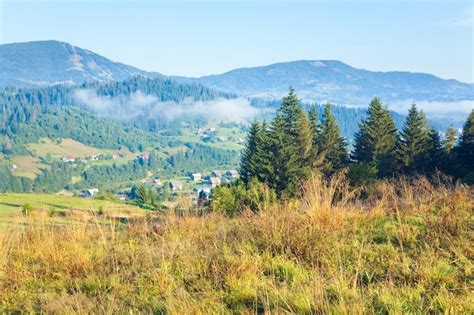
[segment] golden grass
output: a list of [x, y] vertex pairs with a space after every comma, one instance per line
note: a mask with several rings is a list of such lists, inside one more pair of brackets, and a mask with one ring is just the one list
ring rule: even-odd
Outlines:
[[[91, 313], [166, 313], [177, 314], [210, 313], [405, 313], [472, 313], [473, 246], [473, 190], [464, 186], [432, 185], [425, 180], [389, 182], [382, 182], [364, 191], [351, 191], [342, 177], [335, 177], [329, 184], [314, 176], [305, 186], [303, 198], [253, 214], [246, 212], [240, 217], [230, 218], [214, 213], [200, 217], [188, 214], [178, 216], [171, 213], [142, 220], [125, 227], [113, 223], [52, 226], [46, 224], [17, 226], [0, 231], [0, 298], [0, 312]], [[39, 219], [24, 217], [29, 222]], [[361, 198], [368, 192], [369, 198]]]

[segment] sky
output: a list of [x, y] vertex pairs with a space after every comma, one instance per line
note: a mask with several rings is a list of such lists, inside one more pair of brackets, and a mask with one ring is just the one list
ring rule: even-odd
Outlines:
[[460, 0], [364, 1], [272, 1], [268, 0], [220, 1], [164, 1], [84, 0], [44, 1], [0, 0], [0, 44], [8, 43], [55, 39], [93, 51], [115, 61], [119, 61], [149, 71], [155, 71], [170, 75], [197, 76], [220, 73], [236, 68], [257, 66], [280, 62], [304, 59], [315, 60], [331, 59], [342, 61], [354, 67], [377, 71], [390, 71], [394, 70], [431, 73], [446, 79], [455, 79], [466, 82], [474, 82], [473, 67], [473, 2]]

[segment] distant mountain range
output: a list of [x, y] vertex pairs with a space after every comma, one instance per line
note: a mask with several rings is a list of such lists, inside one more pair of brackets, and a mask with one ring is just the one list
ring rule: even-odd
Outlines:
[[0, 45], [0, 86], [33, 87], [38, 86], [62, 84], [80, 84], [84, 82], [101, 81], [118, 81], [126, 79], [130, 77], [140, 75], [155, 76], [159, 74], [152, 74], [134, 67], [112, 61], [88, 50], [73, 46], [67, 43], [56, 41], [34, 41], [36, 42], [18, 43]]
[[[474, 100], [474, 84], [465, 83], [454, 80], [445, 80], [430, 74], [405, 72], [375, 72], [354, 68], [337, 60], [323, 60], [315, 61], [303, 60], [281, 63], [260, 67], [236, 69], [222, 74], [206, 76], [198, 78], [171, 77], [178, 81], [201, 83], [206, 86], [220, 90], [245, 96], [272, 99], [278, 99], [287, 93], [289, 86], [293, 86], [303, 100], [321, 103], [329, 102], [342, 105], [367, 105], [371, 98], [377, 96], [387, 103], [421, 101], [449, 103], [468, 102], [468, 107]], [[26, 87], [59, 84], [78, 84], [93, 81], [119, 81], [134, 76], [163, 77], [160, 73], [149, 72], [107, 59], [90, 51], [73, 46], [67, 43], [55, 41], [42, 41], [0, 45], [0, 86]]]
[[463, 83], [455, 80], [445, 80], [430, 74], [405, 72], [375, 72], [354, 68], [342, 62], [334, 60], [322, 60], [316, 61], [303, 60], [299, 61], [279, 63], [260, 67], [236, 69], [219, 75], [212, 75], [195, 79], [207, 86], [225, 91], [251, 96], [269, 98], [281, 98], [287, 91], [289, 86], [293, 86], [303, 99], [321, 102], [329, 102], [347, 105], [356, 105], [367, 104], [373, 97], [378, 96], [385, 101], [420, 100], [442, 102], [454, 102], [464, 100], [474, 100], [474, 84]]

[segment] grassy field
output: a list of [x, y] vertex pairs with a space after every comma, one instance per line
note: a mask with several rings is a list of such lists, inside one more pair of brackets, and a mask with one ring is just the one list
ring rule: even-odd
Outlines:
[[12, 158], [11, 163], [16, 165], [17, 169], [13, 173], [13, 175], [18, 176], [26, 177], [32, 179], [36, 178], [36, 176], [41, 173], [41, 169], [48, 168], [49, 166], [41, 162], [37, 157], [27, 156], [16, 156]]
[[87, 146], [79, 142], [75, 141], [71, 139], [63, 139], [58, 142], [52, 140], [48, 138], [42, 138], [36, 143], [31, 143], [27, 145], [28, 150], [34, 154], [38, 156], [44, 157], [49, 153], [54, 158], [61, 158], [65, 156], [70, 155], [76, 157], [87, 157], [92, 155], [107, 154], [112, 154], [113, 150], [103, 150], [92, 147]]
[[0, 313], [85, 313], [230, 314], [270, 313], [327, 314], [422, 314], [427, 313], [472, 314], [474, 310], [472, 295], [473, 274], [474, 206], [472, 187], [431, 184], [425, 180], [414, 182], [380, 182], [365, 190], [369, 197], [359, 199], [360, 191], [352, 191], [343, 181], [323, 182], [318, 178], [314, 178], [304, 186], [301, 198], [280, 204], [262, 205], [262, 211], [255, 213], [248, 211], [238, 217], [227, 217], [215, 212], [200, 217], [191, 213], [178, 216], [172, 213], [150, 216], [121, 228], [113, 224], [92, 224], [70, 227], [46, 225], [34, 217], [24, 217], [25, 222], [38, 224], [15, 225], [0, 231], [0, 303]]
[[50, 209], [63, 210], [69, 210], [98, 211], [101, 207], [104, 211], [109, 210], [118, 213], [124, 212], [122, 213], [142, 212], [139, 208], [133, 206], [118, 202], [111, 201], [76, 197], [72, 197], [48, 194], [0, 194], [0, 215], [8, 215], [20, 213], [23, 205], [28, 204], [35, 210], [42, 211], [49, 211]]

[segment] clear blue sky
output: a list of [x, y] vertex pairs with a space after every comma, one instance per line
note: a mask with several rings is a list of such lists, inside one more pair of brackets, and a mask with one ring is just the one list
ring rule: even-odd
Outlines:
[[5, 43], [52, 39], [64, 41], [96, 52], [113, 60], [122, 62], [150, 71], [158, 71], [166, 74], [196, 76], [222, 72], [239, 67], [253, 66], [300, 59], [337, 59], [356, 67], [380, 71], [401, 70], [432, 73], [445, 78], [452, 78], [473, 83], [473, 1], [450, 0], [446, 1], [257, 1], [120, 1], [15, 1], [1, 0], [0, 42]]

